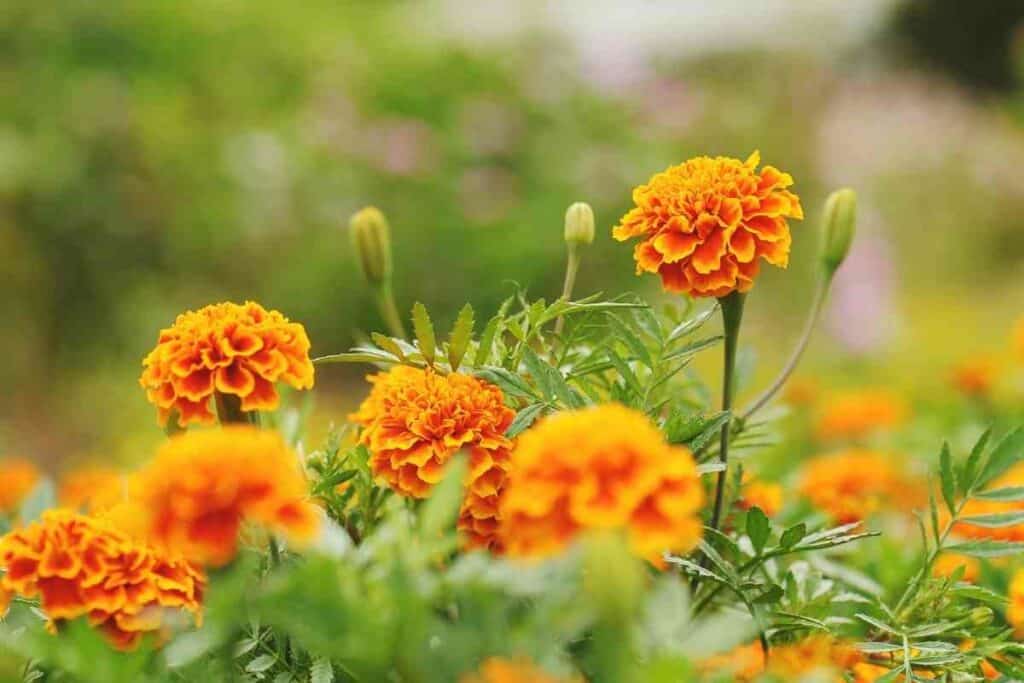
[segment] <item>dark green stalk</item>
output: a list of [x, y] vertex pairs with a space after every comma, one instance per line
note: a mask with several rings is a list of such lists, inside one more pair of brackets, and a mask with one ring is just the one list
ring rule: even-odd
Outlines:
[[[723, 321], [724, 343], [723, 382], [721, 411], [731, 411], [735, 379], [735, 367], [737, 348], [746, 294], [733, 292], [719, 299]], [[728, 472], [728, 452], [732, 420], [730, 419], [722, 426], [720, 438], [719, 460], [725, 467], [718, 473], [714, 504], [710, 525], [714, 529], [718, 530], [720, 525]]]

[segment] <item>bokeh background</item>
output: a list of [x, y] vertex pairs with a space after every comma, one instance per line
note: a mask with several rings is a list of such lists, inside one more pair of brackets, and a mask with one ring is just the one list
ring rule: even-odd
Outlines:
[[[361, 206], [375, 203], [390, 216], [395, 240], [397, 297], [404, 311], [421, 299], [444, 326], [467, 299], [486, 318], [517, 281], [534, 295], [557, 296], [564, 268], [562, 212], [574, 200], [590, 201], [598, 216], [599, 240], [586, 254], [577, 293], [636, 291], [658, 297], [656, 281], [635, 279], [630, 248], [611, 242], [610, 229], [629, 205], [631, 188], [669, 165], [698, 154], [746, 156], [753, 150], [796, 177], [809, 220], [794, 226], [795, 246], [789, 271], [766, 272], [753, 293], [744, 335], [755, 345], [758, 373], [768, 375], [794, 340], [810, 297], [820, 200], [836, 185], [851, 185], [860, 195], [860, 235], [801, 374], [829, 387], [883, 382], [928, 396], [948, 391], [949, 367], [964, 358], [1005, 354], [1010, 326], [1024, 310], [1024, 7], [1020, 0], [792, 0], [484, 1], [275, 2], [268, 0], [180, 0], [176, 2], [17, 0], [0, 5], [0, 368], [0, 454], [23, 454], [53, 468], [77, 459], [139, 460], [163, 436], [137, 382], [141, 359], [178, 312], [214, 301], [256, 299], [306, 324], [317, 355], [346, 349], [359, 331], [381, 327], [350, 250], [346, 219]], [[341, 418], [360, 392], [359, 369], [331, 366], [318, 373], [319, 422]]]

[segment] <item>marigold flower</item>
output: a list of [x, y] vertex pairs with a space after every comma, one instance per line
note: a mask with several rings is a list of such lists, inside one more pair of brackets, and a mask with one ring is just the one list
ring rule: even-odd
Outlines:
[[[959, 522], [952, 528], [955, 534], [962, 537], [985, 538], [1007, 541], [1024, 541], [1024, 524], [999, 527], [986, 527]], [[961, 517], [970, 517], [1019, 511], [1024, 510], [1024, 502], [1016, 501], [1007, 502], [971, 499], [964, 506]], [[1024, 463], [1017, 463], [990, 483], [987, 487], [993, 489], [1024, 486]], [[943, 521], [948, 520], [948, 513], [941, 511]]]
[[883, 508], [893, 506], [906, 510], [916, 504], [920, 498], [920, 488], [908, 479], [894, 464], [893, 459], [885, 454], [863, 449], [850, 449], [811, 459], [805, 466], [799, 490], [815, 507], [829, 515], [836, 523], [841, 524], [864, 520]]
[[701, 538], [702, 524], [698, 514], [704, 498], [693, 457], [688, 449], [667, 444], [662, 434], [644, 415], [615, 403], [562, 413], [547, 418], [521, 436], [512, 457], [512, 472], [501, 502], [502, 522], [501, 535], [509, 555], [541, 557], [556, 554], [586, 530], [626, 530], [631, 547], [638, 555], [658, 562], [663, 551], [689, 552]]
[[282, 381], [296, 389], [310, 389], [314, 382], [314, 369], [309, 356], [310, 342], [302, 325], [290, 321], [279, 312], [265, 309], [256, 302], [243, 304], [221, 303], [179, 315], [173, 326], [161, 331], [157, 345], [145, 358], [140, 383], [146, 390], [150, 402], [157, 406], [160, 424], [165, 424], [172, 412], [176, 412], [179, 425], [183, 427], [192, 422], [206, 424], [214, 422], [209, 400], [217, 393], [238, 397], [242, 411], [275, 410], [280, 400], [274, 383]]
[[370, 465], [373, 473], [399, 494], [419, 498], [426, 497], [444, 475], [445, 466], [457, 452], [466, 451], [469, 457], [466, 495], [457, 525], [471, 547], [497, 547], [498, 500], [505, 483], [512, 441], [504, 435], [516, 414], [504, 404], [504, 395], [498, 387], [477, 378], [456, 373], [441, 375], [430, 369], [397, 366], [391, 370], [367, 377], [373, 386], [368, 397], [349, 419], [363, 427], [359, 440], [371, 453]]
[[993, 357], [983, 356], [962, 361], [953, 368], [950, 377], [951, 384], [964, 395], [975, 397], [983, 397], [990, 394], [999, 374], [999, 366]]
[[964, 567], [963, 581], [974, 583], [979, 578], [981, 568], [980, 561], [976, 558], [970, 556], [954, 553], [942, 553], [936, 560], [933, 566], [932, 573], [934, 577], [950, 577], [959, 567]]
[[231, 425], [217, 430], [181, 433], [165, 442], [152, 462], [133, 479], [133, 499], [146, 514], [147, 536], [157, 543], [200, 563], [218, 566], [226, 564], [235, 556], [242, 521], [256, 522], [297, 542], [309, 541], [319, 528], [319, 512], [307, 499], [307, 483], [300, 469], [298, 457], [275, 432], [246, 425]]
[[498, 657], [492, 657], [485, 660], [480, 666], [477, 672], [462, 676], [459, 683], [582, 683], [578, 677], [567, 679], [551, 675], [539, 668], [527, 659], [509, 659]]
[[1013, 335], [1013, 347], [1017, 357], [1021, 363], [1024, 363], [1024, 316], [1021, 316], [1016, 322]]
[[5, 458], [0, 460], [0, 514], [10, 514], [15, 512], [22, 501], [32, 490], [40, 479], [40, 473], [36, 466], [29, 460], [20, 458]]
[[745, 474], [737, 504], [741, 509], [748, 510], [752, 507], [758, 507], [769, 517], [776, 516], [781, 509], [783, 502], [783, 489], [778, 483], [768, 482], [750, 477]]
[[1017, 570], [1013, 575], [1010, 582], [1008, 590], [1009, 605], [1007, 606], [1006, 617], [1007, 623], [1014, 628], [1015, 635], [1019, 638], [1024, 637], [1024, 570]]
[[169, 613], [184, 611], [198, 618], [206, 579], [201, 570], [179, 557], [165, 553], [131, 536], [110, 520], [58, 509], [45, 512], [40, 520], [0, 538], [0, 566], [7, 570], [0, 578], [0, 590], [30, 598], [39, 597], [41, 608], [54, 624], [84, 616], [120, 649], [132, 648], [145, 633], [157, 633], [166, 625]]
[[[808, 637], [796, 642], [773, 645], [767, 667], [761, 643], [756, 642], [740, 646], [727, 653], [714, 656], [701, 662], [700, 670], [710, 673], [730, 673], [733, 681], [747, 682], [758, 680], [762, 674], [770, 674], [775, 679], [787, 681], [797, 680], [810, 673], [829, 674], [826, 678], [819, 679], [843, 683], [846, 679], [841, 675], [862, 665], [862, 655], [852, 646], [829, 636], [822, 634]], [[875, 679], [857, 677], [857, 681], [872, 681]]]
[[909, 407], [902, 398], [888, 391], [871, 389], [846, 393], [835, 396], [824, 404], [817, 426], [818, 437], [825, 439], [862, 438], [878, 430], [896, 427], [904, 423], [909, 416]]
[[110, 508], [124, 501], [126, 497], [126, 480], [124, 475], [116, 469], [99, 466], [88, 466], [69, 471], [59, 478], [57, 495], [60, 506], [79, 511], [94, 512]]
[[775, 266], [787, 267], [791, 241], [787, 218], [803, 219], [803, 213], [798, 196], [786, 189], [794, 183], [792, 177], [771, 166], [756, 171], [761, 156], [755, 151], [745, 162], [727, 157], [698, 157], [654, 175], [647, 183], [633, 190], [634, 206], [613, 230], [613, 237], [620, 241], [640, 237], [634, 252], [638, 275], [644, 272], [659, 273], [665, 290], [697, 296], [722, 297], [734, 291], [746, 292], [752, 287], [762, 259]]

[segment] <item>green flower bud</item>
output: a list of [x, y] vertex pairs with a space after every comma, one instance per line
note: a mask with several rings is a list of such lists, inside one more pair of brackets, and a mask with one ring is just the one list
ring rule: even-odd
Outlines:
[[577, 202], [568, 207], [565, 217], [564, 240], [571, 245], [583, 244], [588, 245], [594, 241], [595, 235], [595, 220], [593, 211], [590, 205], [584, 202]]
[[991, 608], [983, 606], [980, 606], [973, 609], [969, 612], [968, 619], [969, 622], [972, 626], [979, 627], [987, 625], [992, 622], [994, 615]]
[[361, 209], [352, 216], [349, 225], [352, 243], [365, 279], [372, 286], [379, 286], [390, 279], [392, 271], [391, 243], [389, 225], [383, 213], [373, 206]]
[[837, 270], [847, 256], [855, 234], [856, 216], [856, 194], [852, 189], [844, 188], [832, 193], [826, 200], [823, 215], [822, 262], [827, 272], [831, 275]]

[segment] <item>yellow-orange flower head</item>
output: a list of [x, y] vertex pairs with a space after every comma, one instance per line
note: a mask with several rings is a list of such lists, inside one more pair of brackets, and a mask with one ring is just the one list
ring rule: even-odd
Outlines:
[[398, 366], [367, 378], [373, 386], [368, 397], [350, 419], [363, 427], [359, 440], [371, 453], [370, 467], [375, 475], [401, 495], [424, 498], [443, 477], [446, 465], [457, 452], [466, 451], [469, 457], [466, 494], [458, 525], [470, 547], [495, 547], [498, 524], [498, 500], [506, 479], [512, 442], [504, 435], [516, 413], [505, 405], [503, 394], [498, 387], [474, 377], [458, 374], [441, 375], [429, 369]]
[[746, 292], [753, 286], [761, 258], [774, 266], [787, 267], [791, 241], [787, 218], [803, 219], [803, 213], [798, 196], [786, 189], [794, 183], [792, 177], [771, 166], [756, 170], [761, 159], [756, 151], [745, 161], [724, 157], [698, 157], [654, 175], [647, 183], [633, 190], [634, 206], [613, 230], [614, 239], [621, 241], [640, 236], [634, 253], [638, 275], [644, 272], [659, 273], [665, 290], [699, 297], [722, 297], [734, 291]]
[[893, 458], [878, 452], [861, 449], [851, 449], [814, 458], [805, 465], [799, 492], [837, 523], [842, 524], [864, 520], [876, 512], [888, 508], [908, 509], [920, 501], [921, 493], [920, 487], [905, 476], [895, 465]]
[[40, 473], [36, 466], [30, 461], [22, 458], [2, 458], [0, 462], [0, 515], [8, 515], [15, 512], [22, 501], [32, 490], [40, 479]]
[[693, 457], [688, 449], [667, 444], [662, 434], [644, 415], [615, 403], [560, 413], [546, 419], [522, 435], [512, 457], [511, 474], [501, 501], [502, 522], [501, 535], [509, 555], [542, 557], [558, 553], [581, 533], [590, 530], [624, 530], [635, 553], [657, 563], [663, 551], [688, 552], [699, 542], [702, 526], [698, 514], [704, 498]]
[[140, 510], [145, 512], [148, 538], [199, 563], [220, 566], [232, 560], [237, 551], [238, 535], [243, 521], [255, 522], [298, 542], [309, 541], [318, 530], [320, 517], [316, 508], [307, 499], [307, 485], [296, 455], [277, 433], [245, 425], [232, 425], [218, 430], [187, 432], [171, 438], [161, 447], [153, 461], [134, 478], [132, 495]]
[[542, 670], [527, 659], [511, 659], [496, 657], [490, 657], [483, 662], [476, 673], [466, 675], [460, 678], [460, 683], [568, 683], [582, 680], [578, 678], [567, 679], [554, 676]]
[[107, 636], [116, 647], [126, 649], [134, 646], [144, 633], [159, 633], [171, 612], [183, 611], [199, 616], [206, 578], [200, 569], [177, 556], [168, 554], [138, 540], [106, 518], [90, 517], [66, 510], [52, 510], [44, 513], [41, 520], [0, 538], [0, 566], [7, 570], [0, 578], [0, 591], [40, 600], [40, 607], [54, 624], [84, 616]]
[[209, 401], [216, 392], [237, 397], [243, 411], [275, 410], [280, 400], [274, 383], [281, 381], [297, 389], [310, 389], [314, 382], [314, 368], [309, 357], [310, 343], [303, 325], [290, 321], [279, 312], [265, 309], [256, 302], [246, 304], [220, 303], [179, 315], [174, 325], [161, 331], [157, 345], [144, 359], [140, 384], [146, 389], [149, 400], [157, 406], [160, 423], [164, 425], [172, 412], [176, 412], [179, 425], [183, 427], [192, 422], [207, 424], [215, 420]]
[[824, 403], [817, 424], [817, 435], [824, 440], [864, 438], [877, 431], [898, 427], [908, 419], [910, 411], [906, 401], [892, 392], [882, 389], [868, 389], [837, 394]]
[[1017, 321], [1015, 325], [1012, 344], [1016, 355], [1019, 361], [1024, 365], [1024, 316], [1021, 316]]
[[126, 477], [116, 469], [100, 466], [86, 466], [68, 471], [59, 478], [57, 496], [61, 506], [77, 511], [94, 512], [108, 509], [124, 501], [126, 497]]
[[1017, 638], [1024, 637], [1024, 570], [1017, 570], [1013, 575], [1011, 579], [1008, 591], [1009, 604], [1007, 608], [1006, 617], [1008, 624], [1013, 627]]
[[[760, 642], [740, 646], [727, 653], [716, 655], [700, 662], [699, 669], [704, 672], [731, 675], [731, 680], [747, 683], [758, 679], [764, 674], [769, 674], [775, 679], [789, 681], [798, 680], [812, 673], [821, 675], [820, 680], [842, 683], [846, 680], [842, 674], [847, 671], [856, 672], [863, 659], [859, 652], [850, 644], [827, 635], [818, 634], [793, 642], [775, 645], [771, 650], [771, 656], [767, 663]], [[875, 679], [856, 676], [857, 681], [872, 681]]]
[[1000, 368], [996, 359], [990, 356], [978, 356], [961, 362], [954, 366], [950, 376], [951, 384], [964, 395], [972, 397], [986, 397], [991, 393], [998, 379]]

